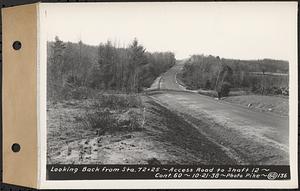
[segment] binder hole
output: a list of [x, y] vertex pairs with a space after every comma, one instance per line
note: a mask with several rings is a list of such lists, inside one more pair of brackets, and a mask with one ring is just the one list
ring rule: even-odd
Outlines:
[[19, 144], [18, 143], [14, 143], [11, 148], [13, 152], [19, 152], [21, 148]]
[[14, 46], [12, 47], [16, 50], [22, 49], [21, 48], [22, 45], [20, 41], [15, 41], [12, 46]]

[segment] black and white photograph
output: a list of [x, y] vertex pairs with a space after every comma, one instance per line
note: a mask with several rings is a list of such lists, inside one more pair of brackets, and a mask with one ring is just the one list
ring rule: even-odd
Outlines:
[[47, 49], [47, 66], [46, 137], [47, 165], [151, 165], [155, 166], [174, 165], [253, 165], [290, 166], [290, 139], [291, 133], [290, 120], [290, 71], [297, 67], [295, 60], [296, 21], [292, 12], [293, 4], [267, 3], [170, 3], [148, 3], [142, 7], [140, 3], [113, 3], [85, 4], [80, 6], [76, 4], [62, 5], [49, 4], [45, 10]]

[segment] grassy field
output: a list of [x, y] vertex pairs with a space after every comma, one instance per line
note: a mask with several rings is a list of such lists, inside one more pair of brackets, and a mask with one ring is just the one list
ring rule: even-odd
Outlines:
[[224, 100], [228, 102], [240, 105], [248, 108], [251, 109], [264, 112], [269, 112], [278, 114], [284, 116], [288, 116], [289, 114], [289, 101], [288, 97], [271, 96], [253, 95], [244, 95], [240, 96], [234, 96], [226, 97]]
[[[275, 113], [284, 116], [288, 116], [289, 112], [289, 98], [286, 96], [271, 96], [263, 95], [251, 94], [247, 94], [247, 92], [239, 91], [231, 91], [228, 97], [226, 97], [220, 98], [223, 100], [227, 102], [239, 105], [251, 109], [262, 112], [266, 112]], [[215, 91], [211, 90], [198, 90], [197, 92], [202, 95], [204, 95], [212, 97], [217, 97], [217, 93]]]

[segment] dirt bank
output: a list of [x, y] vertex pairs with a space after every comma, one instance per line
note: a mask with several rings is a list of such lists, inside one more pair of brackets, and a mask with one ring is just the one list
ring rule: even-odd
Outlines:
[[238, 162], [226, 154], [220, 145], [216, 144], [198, 131], [194, 126], [188, 123], [180, 116], [148, 97], [143, 96], [142, 100], [145, 107], [145, 122], [142, 128], [132, 131], [112, 132], [108, 132], [103, 135], [96, 135], [95, 130], [83, 128], [80, 122], [89, 104], [89, 100], [63, 102], [52, 105], [48, 105], [48, 120], [57, 121], [48, 126], [48, 164], [146, 164], [235, 164]]

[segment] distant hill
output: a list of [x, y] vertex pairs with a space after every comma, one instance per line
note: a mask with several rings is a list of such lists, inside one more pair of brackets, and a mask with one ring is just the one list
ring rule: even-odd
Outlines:
[[216, 56], [193, 55], [188, 59], [183, 68], [183, 70], [179, 76], [183, 79], [182, 80], [189, 89], [206, 89], [220, 91], [226, 87], [226, 96], [231, 89], [238, 89], [260, 94], [270, 94], [268, 95], [280, 94], [287, 95], [288, 93], [289, 75], [288, 77], [289, 69], [289, 61], [268, 59], [256, 60], [250, 60], [228, 59], [220, 58]]
[[[289, 62], [284, 60], [267, 59], [255, 60], [246, 60], [234, 59], [220, 58], [221, 62], [229, 66], [234, 70], [238, 71], [238, 70], [242, 71], [251, 72], [261, 72], [280, 73], [285, 73], [287, 74], [289, 70]], [[207, 56], [201, 55], [194, 55], [190, 57], [191, 62], [193, 59], [194, 61], [198, 60], [210, 60], [211, 63], [215, 63], [218, 62], [217, 56], [213, 56], [211, 55]]]

